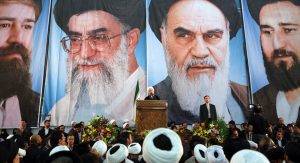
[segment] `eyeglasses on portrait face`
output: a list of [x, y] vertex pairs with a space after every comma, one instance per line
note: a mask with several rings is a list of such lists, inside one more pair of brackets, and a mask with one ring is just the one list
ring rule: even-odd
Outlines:
[[68, 53], [75, 54], [80, 52], [81, 50], [82, 44], [84, 40], [88, 41], [89, 46], [94, 50], [101, 52], [102, 52], [110, 48], [111, 46], [111, 42], [110, 40], [122, 35], [126, 34], [128, 32], [124, 32], [124, 33], [117, 34], [113, 36], [109, 36], [106, 34], [99, 34], [89, 35], [85, 37], [76, 35], [69, 35], [65, 37], [62, 38], [61, 43], [63, 47], [64, 50]]

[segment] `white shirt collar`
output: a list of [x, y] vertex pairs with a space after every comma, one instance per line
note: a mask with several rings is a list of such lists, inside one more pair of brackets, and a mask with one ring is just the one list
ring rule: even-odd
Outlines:
[[15, 96], [10, 97], [1, 101], [0, 103], [0, 107], [2, 107], [2, 109], [0, 111], [0, 128], [16, 128], [21, 120], [21, 116], [19, 102], [18, 98], [15, 94]]
[[284, 92], [283, 91], [279, 91], [276, 98], [276, 109], [278, 117], [282, 117], [284, 120], [286, 125], [293, 122], [297, 122], [296, 121], [298, 117], [298, 113], [300, 104], [300, 98], [299, 100], [295, 100], [296, 102], [290, 104], [287, 100]]

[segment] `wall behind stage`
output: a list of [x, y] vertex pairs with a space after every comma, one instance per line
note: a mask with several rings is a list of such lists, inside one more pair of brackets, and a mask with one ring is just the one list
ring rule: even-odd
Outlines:
[[[144, 15], [145, 29], [141, 32], [134, 51], [134, 57], [137, 63], [137, 69], [126, 76], [126, 68], [122, 68], [122, 64], [126, 63], [126, 59], [116, 63], [108, 59], [103, 63], [104, 67], [111, 68], [113, 73], [99, 73], [98, 79], [88, 80], [82, 80], [72, 85], [70, 81], [81, 77], [86, 79], [92, 74], [82, 73], [76, 76], [75, 69], [71, 69], [76, 63], [64, 49], [61, 43], [62, 38], [68, 36], [57, 23], [53, 11], [58, 0], [47, 1], [43, 0], [43, 9], [34, 29], [32, 60], [30, 67], [30, 71], [32, 78], [32, 90], [41, 96], [40, 110], [33, 114], [39, 114], [41, 121], [51, 116], [54, 125], [64, 124], [69, 125], [71, 120], [82, 121], [87, 121], [93, 116], [98, 114], [117, 119], [119, 123], [127, 119], [134, 123], [135, 107], [135, 99], [143, 99], [146, 95], [146, 86], [154, 86], [161, 99], [167, 99], [169, 103], [169, 121], [184, 122], [191, 123], [199, 119], [199, 108], [205, 94], [210, 94], [212, 103], [216, 104], [218, 116], [228, 121], [232, 119], [239, 123], [244, 122], [250, 114], [247, 105], [252, 102], [252, 96], [255, 103], [268, 107], [256, 98], [259, 91], [273, 84], [269, 81], [265, 68], [260, 39], [261, 31], [250, 10], [248, 0], [230, 1], [235, 3], [237, 12], [241, 16], [239, 22], [241, 23], [234, 36], [230, 37], [228, 42], [229, 52], [221, 51], [228, 62], [224, 69], [228, 72], [222, 74], [218, 84], [207, 84], [203, 87], [204, 80], [209, 83], [208, 79], [199, 79], [198, 83], [182, 84], [186, 82], [183, 77], [178, 77], [177, 84], [170, 78], [171, 71], [167, 68], [165, 51], [161, 42], [156, 36], [151, 25], [149, 16], [155, 12], [160, 13], [158, 9], [150, 10], [151, 0], [139, 1], [135, 4], [143, 3], [140, 8], [143, 12], [139, 15]], [[272, 116], [267, 118], [276, 119], [279, 105], [290, 108], [289, 103], [283, 98], [279, 98], [281, 102], [276, 102], [276, 98], [280, 89], [276, 86], [271, 94], [266, 93], [262, 96], [273, 100], [272, 109], [265, 112]], [[288, 82], [298, 89], [298, 77]], [[72, 3], [67, 6], [61, 6], [66, 11], [70, 11], [75, 8]], [[101, 79], [100, 74], [114, 74], [108, 79]], [[108, 81], [115, 77], [120, 82], [112, 84]], [[296, 118], [283, 115], [287, 121], [291, 122]], [[94, 17], [89, 16], [85, 21], [77, 21], [77, 23], [86, 23]], [[116, 40], [121, 41], [124, 34], [113, 39], [112, 44]], [[132, 13], [137, 9], [133, 7], [127, 12]], [[135, 66], [134, 62], [130, 62], [129, 66]], [[290, 105], [297, 108], [298, 104]], [[94, 25], [104, 20], [98, 20]], [[87, 6], [88, 2], [80, 5]], [[99, 6], [100, 2], [93, 5]], [[85, 12], [78, 15], [84, 16]], [[107, 4], [113, 6], [113, 2]], [[130, 20], [137, 17], [132, 16]], [[296, 51], [296, 58], [299, 57]], [[300, 71], [296, 68], [295, 72]]]

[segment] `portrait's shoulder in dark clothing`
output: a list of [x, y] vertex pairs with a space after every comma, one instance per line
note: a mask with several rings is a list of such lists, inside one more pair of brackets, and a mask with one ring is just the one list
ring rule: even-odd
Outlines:
[[35, 92], [30, 88], [27, 90], [31, 96], [19, 95], [18, 96], [19, 102], [20, 104], [21, 118], [27, 122], [27, 126], [30, 127], [38, 127], [38, 118], [39, 112], [40, 96], [39, 94]]
[[262, 116], [272, 123], [276, 123], [278, 118], [276, 110], [276, 98], [279, 91], [273, 86], [274, 85], [269, 84], [260, 89], [256, 92], [254, 94], [254, 103], [257, 104], [261, 105], [263, 107], [262, 112]]

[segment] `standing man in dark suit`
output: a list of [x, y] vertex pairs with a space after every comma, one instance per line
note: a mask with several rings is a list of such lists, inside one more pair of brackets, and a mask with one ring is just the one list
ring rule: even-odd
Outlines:
[[210, 97], [207, 95], [205, 95], [204, 98], [205, 104], [201, 105], [200, 108], [200, 121], [203, 122], [214, 120], [218, 119], [217, 118], [216, 108], [215, 105], [209, 103], [210, 101]]
[[44, 127], [41, 127], [43, 128], [39, 130], [38, 135], [40, 135], [43, 141], [44, 144], [46, 140], [50, 135], [51, 135], [53, 131], [50, 127], [50, 120], [48, 119], [44, 121]]

